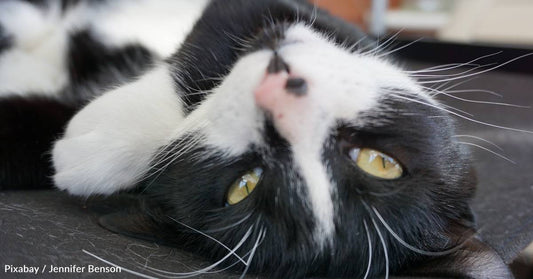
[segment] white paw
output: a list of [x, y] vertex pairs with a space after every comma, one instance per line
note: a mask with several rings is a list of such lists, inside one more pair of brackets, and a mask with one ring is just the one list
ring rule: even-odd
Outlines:
[[162, 65], [147, 74], [137, 81], [107, 93], [93, 101], [76, 115], [70, 122], [63, 138], [56, 142], [53, 151], [53, 162], [56, 172], [54, 179], [57, 187], [76, 195], [87, 196], [93, 194], [110, 194], [116, 191], [133, 187], [147, 172], [151, 161], [156, 152], [170, 140], [174, 130], [178, 127], [183, 118], [181, 102], [174, 88], [173, 82], [165, 65]]

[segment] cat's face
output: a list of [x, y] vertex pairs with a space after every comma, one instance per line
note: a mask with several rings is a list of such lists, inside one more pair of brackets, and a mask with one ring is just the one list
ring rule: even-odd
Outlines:
[[[426, 251], [441, 251], [458, 244], [449, 236], [451, 228], [468, 227], [469, 211], [467, 203], [472, 194], [475, 182], [471, 178], [467, 153], [454, 141], [452, 123], [440, 106], [427, 95], [415, 81], [396, 67], [374, 55], [352, 52], [306, 26], [298, 24], [276, 27], [276, 31], [260, 33], [246, 54], [239, 58], [222, 82], [185, 118], [183, 127], [175, 136], [174, 143], [165, 149], [158, 166], [166, 169], [148, 180], [147, 193], [164, 205], [163, 214], [181, 233], [167, 237], [217, 259], [227, 256], [227, 264], [240, 261], [229, 251], [234, 249], [245, 261], [252, 255], [251, 269], [267, 271], [276, 276], [315, 274], [364, 276], [370, 258], [370, 274], [383, 274], [387, 266], [394, 270], [417, 259], [418, 255], [400, 243], [393, 234], [408, 244]], [[228, 249], [198, 233], [185, 228], [184, 224], [208, 234], [226, 245]]]

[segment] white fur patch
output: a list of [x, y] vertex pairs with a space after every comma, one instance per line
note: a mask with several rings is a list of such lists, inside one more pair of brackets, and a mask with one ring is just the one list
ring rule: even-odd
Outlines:
[[121, 46], [131, 43], [138, 43], [151, 49], [164, 58], [169, 56], [176, 51], [192, 28], [194, 24], [201, 15], [209, 0], [126, 0], [118, 1], [114, 0], [104, 5], [94, 13], [92, 21], [93, 30], [99, 35], [102, 41], [111, 46]]
[[53, 161], [56, 172], [54, 180], [58, 188], [66, 190], [71, 194], [87, 196], [93, 194], [110, 194], [119, 190], [131, 187], [148, 171], [150, 162], [157, 150], [169, 142], [174, 130], [179, 126], [183, 118], [182, 105], [169, 71], [167, 65], [160, 65], [137, 81], [109, 92], [93, 101], [76, 115], [69, 123], [64, 137], [55, 143], [53, 151]]
[[6, 32], [13, 40], [14, 45], [0, 55], [0, 96], [8, 94], [39, 93], [50, 95], [56, 94], [59, 90], [67, 84], [68, 77], [64, 57], [67, 46], [66, 32], [59, 18], [59, 6], [55, 6], [47, 11], [42, 10], [31, 4], [21, 1], [6, 1], [0, 3], [0, 23]]

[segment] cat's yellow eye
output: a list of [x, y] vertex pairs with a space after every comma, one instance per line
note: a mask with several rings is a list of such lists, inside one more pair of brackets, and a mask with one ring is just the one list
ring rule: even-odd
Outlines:
[[261, 178], [263, 171], [261, 168], [255, 168], [249, 171], [243, 175], [233, 183], [230, 187], [228, 191], [227, 198], [227, 204], [232, 205], [236, 204], [243, 200], [254, 190], [256, 186], [259, 182]]
[[356, 164], [359, 168], [369, 174], [378, 178], [391, 180], [396, 179], [402, 176], [403, 170], [400, 164], [396, 160], [389, 156], [378, 151], [372, 149], [366, 148], [354, 148], [349, 151], [349, 156]]

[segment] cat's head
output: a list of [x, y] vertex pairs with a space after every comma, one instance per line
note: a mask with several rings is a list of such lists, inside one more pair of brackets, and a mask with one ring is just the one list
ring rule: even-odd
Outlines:
[[403, 71], [378, 55], [350, 50], [304, 24], [284, 24], [258, 33], [219, 84], [188, 114], [171, 144], [160, 151], [164, 156], [156, 158], [158, 172], [147, 179], [144, 192], [149, 196], [149, 211], [155, 224], [162, 225], [156, 235], [161, 240], [182, 245], [216, 259], [225, 259], [224, 265], [239, 262], [235, 266], [245, 268], [244, 262], [251, 260], [250, 269], [278, 276], [313, 274], [363, 277], [368, 272], [372, 275], [384, 274], [387, 269], [394, 271], [417, 262], [424, 256], [452, 249], [470, 236], [473, 221], [468, 204], [476, 186], [467, 152], [455, 141], [453, 124], [446, 111]]

